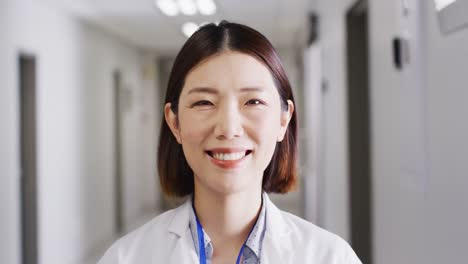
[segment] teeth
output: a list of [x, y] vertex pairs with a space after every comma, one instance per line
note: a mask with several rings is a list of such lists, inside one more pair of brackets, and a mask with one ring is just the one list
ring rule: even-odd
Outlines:
[[237, 153], [213, 153], [213, 157], [216, 159], [221, 160], [238, 160], [244, 157], [245, 156], [245, 152], [239, 152]]

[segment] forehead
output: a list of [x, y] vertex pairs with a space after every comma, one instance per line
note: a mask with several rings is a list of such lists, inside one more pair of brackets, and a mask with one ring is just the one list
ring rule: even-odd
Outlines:
[[223, 91], [221, 90], [237, 89], [245, 87], [260, 87], [265, 90], [276, 90], [272, 76], [268, 68], [262, 63], [252, 56], [243, 53], [227, 51], [209, 58], [199, 64], [187, 75], [182, 93], [188, 93], [192, 87], [211, 87]]

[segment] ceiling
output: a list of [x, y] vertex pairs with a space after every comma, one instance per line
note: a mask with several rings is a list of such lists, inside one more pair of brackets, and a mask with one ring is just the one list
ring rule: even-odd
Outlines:
[[168, 18], [155, 7], [153, 0], [44, 0], [61, 7], [81, 18], [91, 22], [141, 48], [167, 53], [174, 53], [182, 46], [186, 38], [181, 31], [182, 24], [186, 22], [194, 22], [198, 24], [205, 22], [215, 22], [223, 19], [248, 25], [258, 30], [269, 38], [276, 47], [287, 47], [296, 46], [305, 42], [307, 14], [313, 0], [214, 0], [217, 7], [216, 15], [209, 16], [190, 16], [180, 15]]

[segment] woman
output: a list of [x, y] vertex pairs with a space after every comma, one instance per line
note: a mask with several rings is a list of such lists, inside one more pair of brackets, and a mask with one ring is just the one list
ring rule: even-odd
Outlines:
[[169, 80], [159, 145], [158, 167], [162, 189], [167, 195], [180, 197], [189, 195], [191, 199], [181, 206], [157, 217], [150, 222], [122, 238], [111, 247], [99, 263], [103, 264], [186, 263], [361, 263], [347, 243], [339, 237], [295, 216], [279, 210], [269, 199], [267, 193], [286, 193], [295, 186], [297, 174], [295, 165], [297, 154], [297, 121], [291, 87], [276, 52], [268, 40], [255, 30], [242, 25], [223, 21], [219, 25], [211, 24], [203, 26], [186, 42], [177, 56]]

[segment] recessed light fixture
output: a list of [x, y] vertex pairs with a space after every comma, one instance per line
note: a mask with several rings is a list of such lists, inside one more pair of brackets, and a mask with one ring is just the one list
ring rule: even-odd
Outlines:
[[455, 0], [435, 0], [436, 9], [437, 11], [441, 11], [443, 9], [447, 7], [457, 1]]
[[198, 7], [199, 12], [203, 15], [213, 15], [216, 11], [216, 6], [213, 0], [195, 0]]
[[161, 12], [168, 16], [175, 16], [181, 13], [188, 16], [194, 16], [198, 11], [201, 15], [205, 15], [207, 16], [215, 14], [217, 9], [214, 0], [154, 0], [155, 5], [161, 10]]
[[177, 0], [177, 4], [179, 8], [179, 9], [184, 15], [188, 15], [191, 16], [196, 14], [197, 12], [197, 7], [193, 1], [194, 0]]
[[177, 6], [173, 0], [155, 0], [155, 3], [157, 7], [161, 10], [161, 12], [168, 16], [174, 16], [178, 14], [179, 12], [179, 10]]
[[182, 31], [187, 38], [188, 38], [194, 33], [198, 30], [199, 26], [196, 24], [192, 22], [187, 22], [182, 25]]

